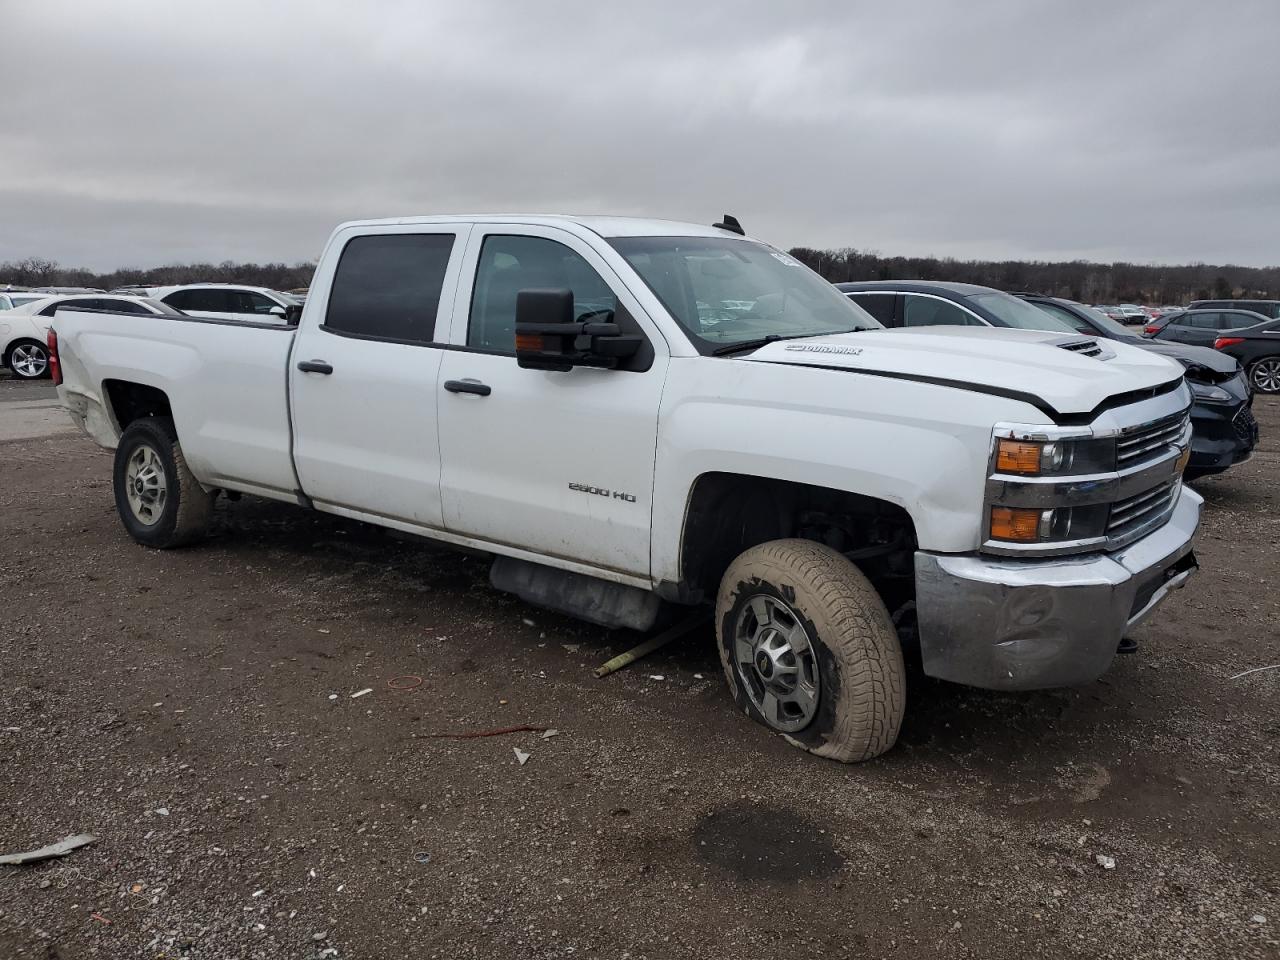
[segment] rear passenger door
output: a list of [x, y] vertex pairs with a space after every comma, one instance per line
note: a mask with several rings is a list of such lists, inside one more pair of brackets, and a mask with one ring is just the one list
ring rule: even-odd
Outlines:
[[[442, 528], [437, 380], [449, 328], [450, 312], [469, 225], [433, 224], [351, 229], [333, 239], [340, 255], [327, 257], [316, 277], [292, 351], [289, 374], [294, 437], [294, 458], [301, 487], [318, 508], [339, 514], [391, 520], [425, 532]], [[484, 443], [485, 438], [473, 435], [471, 442]]]
[[[472, 234], [460, 284], [451, 350], [443, 358], [439, 391], [444, 521], [454, 533], [530, 552], [646, 580], [649, 575], [650, 529], [658, 414], [668, 359], [666, 345], [616, 273], [591, 245], [566, 230], [525, 225], [477, 225]], [[641, 334], [648, 343], [634, 369], [575, 368], [564, 372], [519, 368], [514, 352], [515, 305], [518, 291], [539, 288], [571, 289], [575, 297], [575, 317], [610, 309], [624, 332]]]

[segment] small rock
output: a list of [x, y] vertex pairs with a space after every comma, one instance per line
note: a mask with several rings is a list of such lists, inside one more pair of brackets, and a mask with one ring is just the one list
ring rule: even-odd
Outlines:
[[522, 766], [529, 760], [530, 754], [522, 751], [517, 748], [512, 748], [519, 765]]
[[1251, 922], [1255, 924], [1264, 924], [1267, 922], [1267, 918], [1261, 914], [1254, 914], [1251, 918]]
[[40, 881], [39, 888], [42, 889], [49, 889], [51, 886], [51, 881], [47, 878]]
[[312, 934], [313, 941], [320, 942], [324, 941], [328, 935], [328, 931], [323, 931], [319, 932], [316, 932]]
[[154, 811], [157, 815], [167, 817], [170, 811], [164, 807], [156, 808]]
[[1116, 862], [1113, 857], [1103, 854], [1098, 854], [1095, 858], [1096, 863], [1105, 870], [1113, 870], [1116, 866]]
[[649, 675], [649, 679], [655, 681], [662, 681], [666, 680], [665, 675], [659, 674], [655, 674], [653, 675]]

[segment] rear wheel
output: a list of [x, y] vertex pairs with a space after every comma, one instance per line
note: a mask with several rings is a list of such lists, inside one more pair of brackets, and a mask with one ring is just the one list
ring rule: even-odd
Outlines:
[[206, 530], [215, 497], [203, 489], [187, 467], [172, 421], [167, 418], [153, 417], [133, 421], [125, 431], [116, 449], [114, 468], [114, 490], [117, 509], [123, 524], [134, 540], [145, 545], [163, 549], [184, 545], [198, 539]]
[[1256, 391], [1266, 393], [1280, 393], [1280, 357], [1265, 357], [1253, 363], [1250, 369], [1250, 381]]
[[852, 562], [827, 546], [805, 540], [778, 540], [745, 551], [731, 564], [722, 581], [717, 602], [717, 636], [723, 668], [735, 701], [753, 719], [786, 736], [790, 742], [817, 755], [849, 763], [868, 759], [889, 750], [896, 741], [904, 710], [904, 663], [895, 629], [880, 596]]
[[35, 340], [22, 340], [11, 346], [6, 363], [17, 378], [30, 380], [42, 378], [48, 374], [49, 362], [47, 347]]

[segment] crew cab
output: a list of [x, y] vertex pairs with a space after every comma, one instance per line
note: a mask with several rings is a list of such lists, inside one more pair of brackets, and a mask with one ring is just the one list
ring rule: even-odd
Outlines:
[[1203, 500], [1180, 482], [1188, 451], [1190, 394], [1177, 363], [1120, 344], [1102, 354], [1077, 333], [954, 327], [888, 330], [788, 254], [745, 236], [732, 217], [713, 227], [645, 219], [462, 215], [355, 222], [338, 226], [321, 257], [298, 326], [59, 312], [50, 336], [60, 399], [77, 424], [114, 453], [114, 497], [122, 523], [136, 542], [165, 549], [198, 539], [219, 491], [259, 495], [489, 553], [495, 587], [605, 626], [650, 630], [679, 606], [710, 606], [729, 691], [748, 716], [815, 754], [851, 762], [885, 752], [896, 740], [905, 704], [904, 646], [918, 650], [927, 675], [981, 687], [1014, 690], [1088, 683], [1107, 669], [1124, 637], [1195, 570], [1192, 542]]

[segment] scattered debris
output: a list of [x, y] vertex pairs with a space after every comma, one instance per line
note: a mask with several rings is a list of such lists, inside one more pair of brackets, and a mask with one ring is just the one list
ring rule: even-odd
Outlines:
[[312, 934], [313, 941], [318, 942], [322, 942], [326, 939], [328, 935], [328, 931], [320, 931]]
[[577, 653], [580, 648], [580, 644], [574, 643], [564, 643], [560, 645], [569, 653]]
[[388, 679], [387, 684], [390, 689], [406, 691], [415, 689], [425, 683], [421, 677], [413, 675], [402, 675]]
[[260, 889], [252, 893], [251, 897], [256, 898], [260, 897], [265, 894], [265, 889]]
[[91, 919], [106, 925], [111, 925], [114, 922], [97, 912], [94, 912], [90, 914]]
[[351, 697], [353, 699], [358, 698], [373, 692], [373, 688], [365, 688], [352, 694]]
[[540, 726], [520, 725], [511, 727], [472, 732], [429, 734], [428, 738], [470, 739], [506, 735], [521, 732], [537, 732], [542, 733], [550, 728]]
[[160, 816], [165, 817], [169, 816], [170, 810], [165, 807], [155, 808], [154, 813]]
[[326, 634], [324, 635], [330, 634], [330, 630], [326, 628], [318, 628], [317, 632], [321, 634]]
[[1113, 870], [1116, 866], [1116, 862], [1113, 857], [1103, 854], [1098, 854], [1095, 858], [1096, 863], [1104, 870]]
[[63, 857], [78, 848], [95, 842], [98, 837], [88, 834], [70, 835], [59, 842], [35, 850], [0, 856], [0, 865], [20, 865], [47, 859]]
[[560, 733], [556, 728], [551, 728], [544, 730], [540, 738], [541, 739], [546, 740], [556, 736]]
[[697, 680], [703, 680], [704, 678], [703, 674], [699, 673], [694, 673], [693, 678]]
[[641, 643], [629, 650], [609, 660], [594, 671], [594, 676], [598, 678], [606, 676], [631, 664], [688, 633], [708, 620], [710, 615], [703, 611], [698, 611], [667, 630]]
[[517, 760], [519, 765], [522, 766], [529, 760], [530, 754], [513, 747], [513, 751]]
[[431, 853], [424, 851], [419, 851], [414, 854], [414, 859], [417, 863], [426, 864], [430, 862], [431, 858]]
[[529, 618], [522, 618], [522, 621], [526, 626], [533, 627], [537, 624], [531, 619]]
[[611, 815], [617, 817], [625, 817], [629, 816], [631, 812], [628, 808], [622, 807], [618, 807], [611, 810]]
[[1280, 663], [1271, 665], [1259, 667], [1244, 671], [1229, 678], [1230, 680], [1235, 680], [1248, 675], [1259, 672], [1276, 669], [1280, 669]]
[[330, 701], [334, 701], [338, 699], [338, 695], [336, 693], [334, 694], [330, 694], [328, 698]]
[[1267, 922], [1267, 918], [1261, 914], [1254, 914], [1251, 918], [1251, 922], [1255, 924], [1264, 924]]
[[665, 681], [666, 678], [665, 675], [659, 674], [655, 674], [653, 675], [649, 675], [648, 679], [655, 681]]

